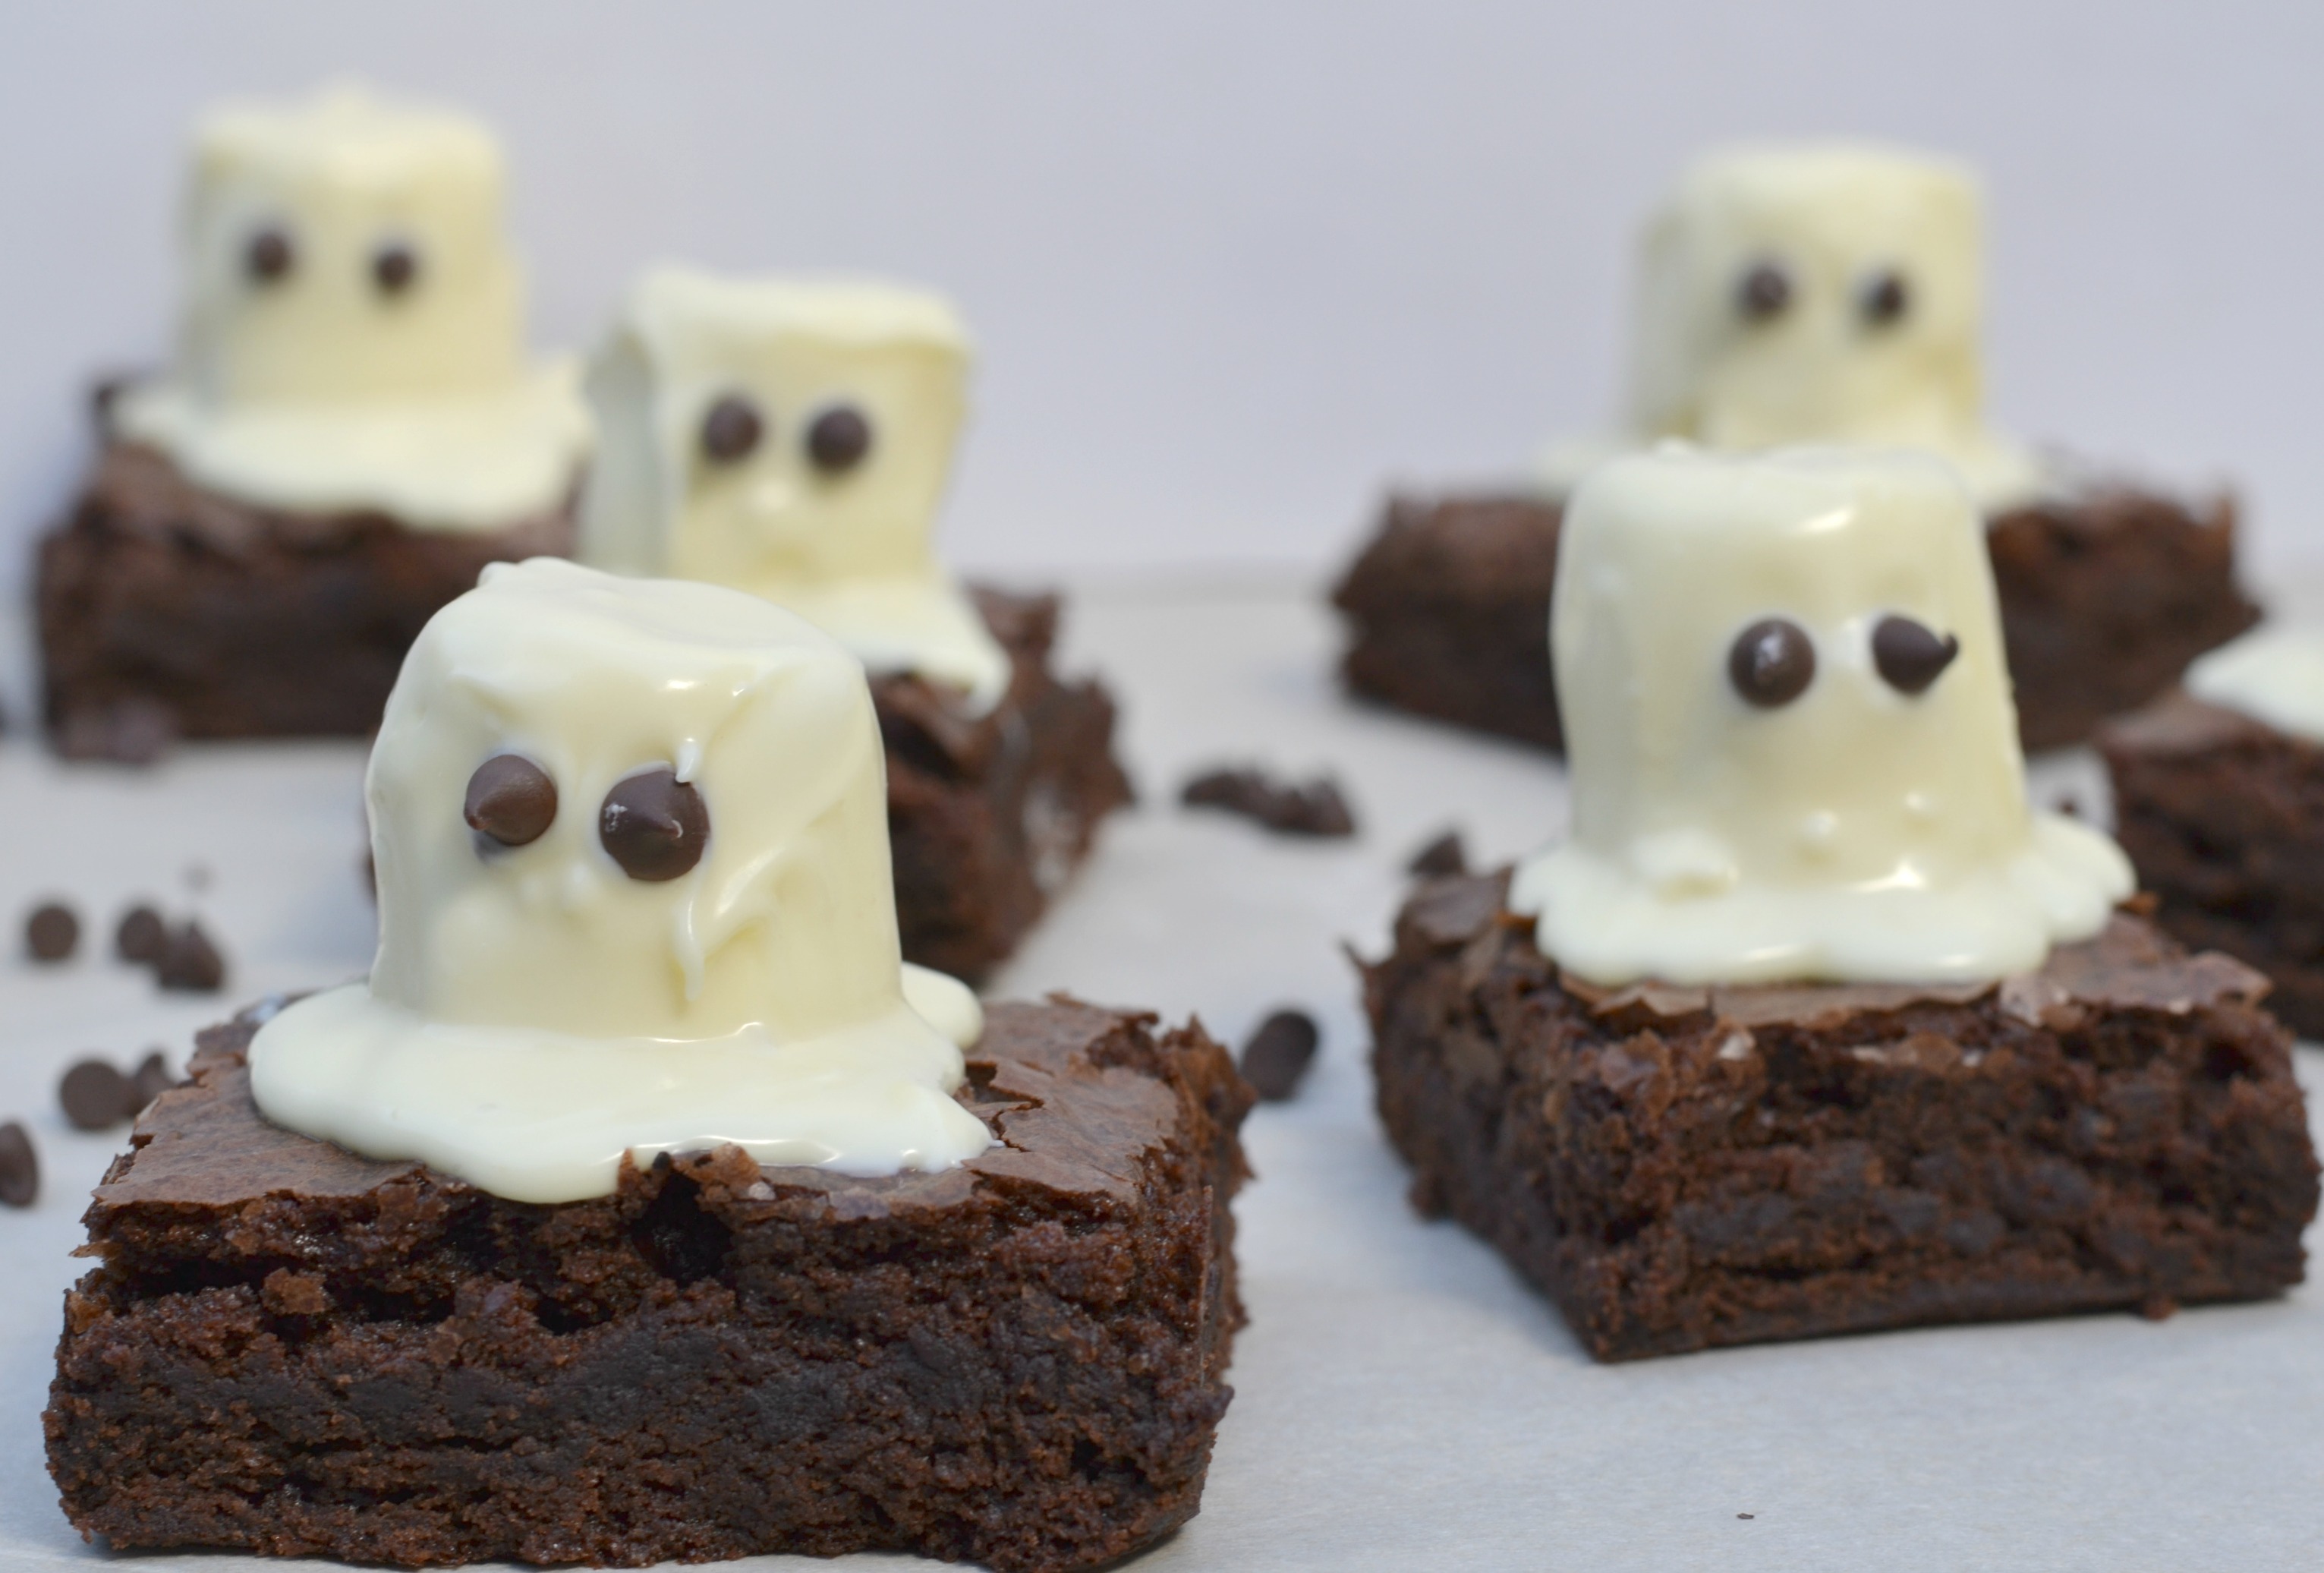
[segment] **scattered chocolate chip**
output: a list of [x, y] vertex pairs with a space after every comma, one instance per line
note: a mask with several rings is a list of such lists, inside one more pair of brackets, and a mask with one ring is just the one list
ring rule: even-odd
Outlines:
[[171, 933], [157, 965], [157, 980], [163, 989], [189, 992], [214, 992], [223, 986], [226, 971], [225, 959], [198, 923], [189, 921]]
[[384, 294], [398, 295], [406, 291], [416, 282], [419, 271], [419, 259], [414, 249], [402, 242], [390, 242], [381, 245], [374, 253], [372, 261], [372, 273], [378, 287]]
[[2062, 816], [2079, 819], [2086, 818], [2082, 805], [2078, 796], [2071, 793], [2060, 795], [2054, 805], [2054, 810]]
[[1748, 1513], [1739, 1513], [1736, 1515], [1738, 1520], [1743, 1520], [1747, 1521], [1755, 1519], [1755, 1514]]
[[1940, 636], [1914, 618], [1889, 615], [1877, 623], [1870, 643], [1876, 668], [1886, 682], [1905, 695], [1916, 696], [1927, 689], [1960, 653], [1959, 638], [1950, 634]]
[[1257, 768], [1225, 768], [1204, 773], [1188, 781], [1181, 790], [1181, 803], [1190, 806], [1218, 808], [1250, 818], [1275, 830], [1287, 834], [1325, 837], [1351, 837], [1355, 832], [1354, 818], [1333, 780], [1322, 776], [1305, 784], [1279, 785]]
[[20, 1122], [11, 1121], [0, 1125], [0, 1203], [17, 1208], [30, 1207], [37, 1199], [40, 1178], [37, 1153], [27, 1132]]
[[290, 274], [295, 264], [295, 248], [288, 234], [279, 228], [266, 227], [251, 236], [245, 245], [244, 265], [247, 274], [254, 282], [263, 284], [277, 282]]
[[132, 908], [119, 919], [115, 936], [115, 955], [122, 960], [141, 965], [158, 963], [167, 944], [168, 931], [161, 915], [151, 906], [142, 903]]
[[1241, 1074], [1263, 1101], [1283, 1101], [1294, 1096], [1315, 1054], [1320, 1036], [1315, 1022], [1302, 1010], [1278, 1010], [1266, 1018], [1248, 1040], [1239, 1059]]
[[498, 754], [482, 763], [472, 775], [467, 785], [464, 807], [465, 820], [479, 835], [500, 846], [513, 847], [530, 844], [545, 833], [555, 819], [558, 796], [553, 780], [536, 763], [517, 754]]
[[631, 878], [648, 883], [675, 879], [694, 868], [704, 854], [710, 828], [706, 808], [700, 793], [692, 784], [679, 782], [672, 770], [665, 766], [624, 778], [607, 793], [600, 815], [600, 839], [605, 850]]
[[1416, 851], [1406, 865], [1406, 872], [1416, 876], [1431, 877], [1462, 874], [1468, 871], [1465, 847], [1460, 831], [1449, 829]]
[[90, 1058], [77, 1062], [66, 1071], [59, 1086], [59, 1101], [68, 1120], [78, 1129], [100, 1132], [115, 1126], [134, 1115], [134, 1094], [131, 1083], [115, 1066], [101, 1059]]
[[1909, 309], [1910, 292], [1902, 274], [1887, 270], [1868, 282], [1859, 294], [1859, 309], [1867, 323], [1874, 327], [1888, 327], [1902, 319]]
[[728, 393], [715, 401], [703, 418], [700, 443], [706, 457], [722, 464], [740, 461], [755, 449], [763, 436], [763, 421], [753, 403], [740, 395]]
[[842, 474], [856, 467], [869, 453], [873, 433], [866, 418], [854, 407], [843, 404], [825, 411], [812, 422], [806, 440], [808, 455], [816, 467], [828, 474]]
[[189, 890], [198, 893], [208, 890], [214, 881], [214, 871], [206, 864], [195, 863], [188, 865], [184, 870], [181, 876], [186, 885]]
[[25, 930], [26, 948], [33, 959], [48, 964], [69, 958], [77, 949], [80, 930], [78, 917], [69, 906], [52, 901], [35, 909], [28, 918]]
[[1804, 629], [1784, 618], [1770, 618], [1753, 624], [1738, 635], [1729, 650], [1729, 671], [1730, 681], [1740, 697], [1756, 708], [1778, 708], [1801, 696], [1815, 675], [1816, 657], [1812, 642]]
[[1789, 306], [1794, 290], [1788, 274], [1779, 264], [1764, 260], [1750, 266], [1738, 282], [1736, 296], [1737, 309], [1747, 320], [1763, 323], [1782, 314]]
[[162, 1093], [180, 1084], [180, 1078], [171, 1072], [161, 1050], [156, 1050], [148, 1053], [130, 1077], [131, 1106], [134, 1113], [140, 1113]]

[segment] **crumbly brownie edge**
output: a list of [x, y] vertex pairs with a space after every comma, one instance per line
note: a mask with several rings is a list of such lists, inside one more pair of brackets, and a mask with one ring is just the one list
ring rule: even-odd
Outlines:
[[1571, 990], [1501, 906], [1501, 875], [1427, 882], [1399, 914], [1395, 950], [1365, 971], [1380, 1115], [1414, 1172], [1414, 1204], [1428, 1216], [1451, 1216], [1495, 1245], [1554, 1300], [1591, 1355], [1609, 1361], [1748, 1342], [1914, 1325], [2265, 1297], [2301, 1281], [2301, 1231], [2317, 1207], [2317, 1167], [2285, 1034], [2253, 1001], [2264, 982], [2223, 956], [2190, 956], [2136, 920], [2120, 919], [2098, 943], [2061, 948], [2042, 973], [1988, 990]]
[[2160, 898], [2155, 921], [2190, 946], [2224, 950], [2259, 968], [2274, 982], [2268, 1006], [2304, 1038], [2324, 1038], [2324, 748], [2175, 689], [2156, 702], [2101, 729], [2095, 740], [2110, 773], [2116, 834], [2136, 867], [2141, 885]]
[[1167, 1532], [1198, 1506], [1237, 1313], [1227, 1200], [1244, 1173], [1236, 1130], [1250, 1100], [1223, 1050], [1194, 1027], [1161, 1034], [1143, 1017], [1064, 1002], [997, 1007], [963, 1096], [1008, 1143], [946, 1174], [858, 1181], [812, 1170], [762, 1170], [731, 1148], [627, 1174], [616, 1197], [547, 1209], [502, 1202], [413, 1164], [374, 1164], [265, 1125], [249, 1107], [235, 1028], [208, 1034], [195, 1083], [157, 1104], [90, 1209], [96, 1270], [70, 1294], [46, 1430], [69, 1518], [119, 1548], [200, 1545], [419, 1566], [494, 1558], [616, 1564], [892, 1547], [1015, 1570], [1095, 1567]]

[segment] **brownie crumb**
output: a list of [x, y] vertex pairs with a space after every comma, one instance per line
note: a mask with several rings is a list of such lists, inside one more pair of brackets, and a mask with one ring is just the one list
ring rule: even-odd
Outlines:
[[1458, 829], [1448, 829], [1417, 851], [1406, 864], [1406, 873], [1418, 877], [1434, 877], [1462, 874], [1469, 872], [1464, 842]]
[[69, 958], [78, 948], [80, 922], [72, 909], [59, 902], [49, 902], [36, 908], [26, 920], [25, 948], [33, 960], [51, 964]]
[[133, 1083], [115, 1066], [103, 1059], [88, 1058], [77, 1062], [66, 1071], [59, 1086], [59, 1101], [67, 1118], [75, 1127], [86, 1131], [105, 1131], [134, 1115]]
[[1756, 1515], [1750, 1513], [1739, 1513], [1736, 1515], [1738, 1520], [1749, 1521], [1754, 1519]]
[[168, 942], [168, 930], [159, 912], [152, 905], [141, 903], [132, 908], [121, 918], [115, 930], [115, 945], [116, 956], [122, 960], [134, 964], [148, 965], [159, 962]]
[[37, 1154], [28, 1133], [21, 1123], [13, 1120], [0, 1125], [0, 1204], [21, 1208], [30, 1207], [37, 1199], [40, 1176]]
[[1217, 769], [1189, 779], [1181, 791], [1181, 802], [1187, 806], [1213, 807], [1243, 816], [1281, 833], [1320, 837], [1344, 837], [1355, 834], [1355, 820], [1335, 781], [1325, 775], [1304, 783], [1280, 784], [1254, 767]]
[[224, 958], [198, 923], [189, 921], [171, 934], [157, 964], [157, 979], [163, 989], [190, 992], [215, 992], [223, 986], [226, 972]]
[[1285, 1101], [1295, 1096], [1315, 1055], [1320, 1035], [1315, 1022], [1306, 1013], [1293, 1008], [1273, 1012], [1256, 1030], [1240, 1052], [1240, 1066], [1243, 1078], [1263, 1101]]

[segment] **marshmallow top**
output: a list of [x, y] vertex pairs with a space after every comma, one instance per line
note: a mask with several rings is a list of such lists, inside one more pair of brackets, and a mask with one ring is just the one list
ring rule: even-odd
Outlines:
[[[964, 1074], [959, 1047], [908, 1004], [894, 915], [881, 741], [858, 662], [801, 619], [749, 596], [695, 583], [622, 580], [566, 562], [540, 559], [487, 569], [481, 585], [431, 619], [405, 662], [374, 751], [367, 785], [380, 901], [381, 946], [369, 982], [294, 1004], [263, 1027], [253, 1047], [254, 1092], [270, 1119], [378, 1157], [417, 1157], [518, 1200], [559, 1200], [611, 1190], [620, 1156], [738, 1142], [769, 1161], [824, 1163], [856, 1173], [941, 1167], [983, 1150], [985, 1128], [946, 1096]], [[684, 855], [621, 829], [641, 782], [693, 796], [700, 819], [678, 836]], [[535, 782], [519, 831], [472, 828], [482, 767], [512, 755]], [[980, 1030], [973, 1000], [959, 985], [927, 974], [909, 991], [961, 1035]]]
[[1566, 722], [1574, 814], [1571, 839], [1524, 865], [1512, 889], [1517, 910], [1536, 913], [1544, 952], [1592, 981], [1934, 980], [1995, 976], [2038, 966], [2052, 943], [2094, 934], [2133, 881], [2119, 849], [2088, 827], [2028, 810], [1988, 560], [1973, 501], [1944, 464], [1911, 452], [1825, 448], [1734, 458], [1674, 445], [1608, 463], [1582, 486], [1566, 510], [1552, 623], [1558, 694]]
[[2324, 633], [2313, 628], [2262, 626], [2196, 659], [2186, 671], [2182, 686], [2197, 699], [2236, 711], [2308, 741], [2324, 744]]
[[[1822, 442], [1909, 447], [1942, 456], [1961, 471], [1984, 506], [1999, 506], [2038, 491], [2041, 477], [2028, 454], [1984, 426], [1981, 338], [1983, 258], [1981, 195], [1973, 172], [1958, 162], [1869, 144], [1842, 142], [1735, 146], [1701, 159], [1648, 224], [1642, 245], [1633, 340], [1631, 428], [1638, 440], [1676, 436], [1729, 451]], [[1570, 484], [1593, 455], [1585, 444], [1552, 458]]]
[[911, 671], [965, 691], [979, 710], [995, 704], [1010, 680], [1010, 661], [935, 556], [932, 532], [965, 410], [970, 340], [948, 302], [928, 292], [854, 279], [731, 279], [666, 265], [650, 270], [636, 283], [586, 375], [600, 440], [584, 495], [579, 546], [583, 560], [619, 572], [672, 575], [742, 588], [794, 609], [830, 632], [876, 671]]
[[290, 105], [228, 104], [199, 125], [182, 238], [185, 291], [177, 362], [166, 377], [131, 391], [114, 413], [119, 434], [163, 449], [201, 485], [261, 504], [308, 511], [376, 508], [416, 527], [454, 530], [503, 526], [558, 504], [586, 444], [586, 421], [569, 366], [531, 367], [524, 357], [522, 277], [503, 227], [503, 160], [488, 130], [465, 115], [391, 102], [344, 85]]

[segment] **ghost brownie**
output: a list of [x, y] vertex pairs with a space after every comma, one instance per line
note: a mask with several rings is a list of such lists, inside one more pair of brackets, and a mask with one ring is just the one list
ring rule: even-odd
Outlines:
[[935, 524], [966, 411], [971, 343], [950, 302], [927, 291], [865, 280], [727, 277], [663, 265], [638, 279], [592, 362], [588, 381], [599, 441], [581, 508], [579, 555], [604, 569], [705, 580], [754, 593], [806, 616], [853, 652], [873, 675], [890, 757], [891, 816], [906, 953], [956, 976], [977, 977], [1007, 955], [1087, 851], [1100, 819], [1129, 800], [1129, 784], [1111, 755], [1112, 703], [1095, 681], [1061, 682], [1050, 670], [1057, 599], [964, 593], [934, 551]]
[[2260, 968], [2275, 983], [2269, 1006], [2304, 1038], [2324, 1037], [2324, 639], [2314, 631], [2269, 625], [2199, 660], [2188, 671], [2184, 689], [2105, 727], [2096, 739], [2111, 774], [2116, 830], [2146, 887], [2159, 898], [2157, 922], [2190, 944], [2215, 946]]
[[1944, 1321], [2265, 1296], [2299, 1282], [2318, 1175], [2286, 1034], [2257, 1004], [2266, 980], [2225, 956], [2192, 956], [2116, 905], [2132, 888], [2121, 851], [2083, 824], [2029, 810], [2014, 736], [1988, 569], [1969, 496], [1941, 465], [1912, 455], [1800, 449], [1738, 460], [1685, 451], [1615, 459], [1577, 492], [1554, 628], [1572, 769], [1572, 833], [1508, 875], [1432, 880], [1403, 909], [1391, 954], [1365, 970], [1382, 1122], [1415, 1172], [1415, 1203], [1476, 1229], [1554, 1298], [1591, 1354], [1611, 1359], [1766, 1339]]
[[72, 1291], [47, 1423], [51, 1464], [73, 1522], [116, 1547], [210, 1546], [419, 1565], [500, 1558], [613, 1563], [890, 1548], [1028, 1570], [1095, 1566], [1167, 1531], [1198, 1507], [1237, 1310], [1228, 1201], [1244, 1174], [1236, 1132], [1250, 1095], [1209, 1038], [1062, 1000], [982, 1011], [964, 986], [900, 961], [890, 891], [879, 727], [860, 664], [825, 635], [763, 599], [698, 583], [625, 580], [548, 560], [494, 569], [423, 631], [392, 695], [367, 780], [381, 903], [381, 948], [368, 981], [251, 1013], [206, 1036], [192, 1085], [157, 1102], [101, 1188], [88, 1221], [100, 1265]]
[[1848, 143], [1729, 147], [1699, 161], [1648, 227], [1640, 257], [1628, 430], [1618, 438], [1568, 442], [1552, 452], [1538, 495], [1397, 498], [1334, 594], [1351, 634], [1342, 671], [1357, 694], [1555, 747], [1560, 735], [1554, 696], [1539, 666], [1564, 498], [1592, 463], [1671, 437], [1734, 452], [1808, 441], [1909, 448], [1941, 455], [1968, 480], [1984, 514], [2024, 746], [2039, 749], [2082, 741], [2103, 717], [2134, 708], [2172, 684], [2190, 658], [2248, 628], [2259, 615], [2234, 579], [2235, 509], [2225, 496], [2196, 504], [2116, 482], [2067, 477], [1986, 427], [1981, 408], [1981, 198], [1973, 173], [1950, 161]]
[[67, 753], [136, 756], [170, 737], [367, 733], [374, 726], [402, 653], [431, 613], [473, 585], [484, 562], [570, 550], [569, 507], [587, 427], [569, 366], [525, 363], [521, 273], [503, 234], [501, 156], [489, 133], [468, 117], [336, 88], [299, 104], [228, 104], [199, 125], [183, 235], [184, 305], [179, 364], [99, 400], [104, 451], [68, 522], [41, 544], [38, 599], [48, 721]]

